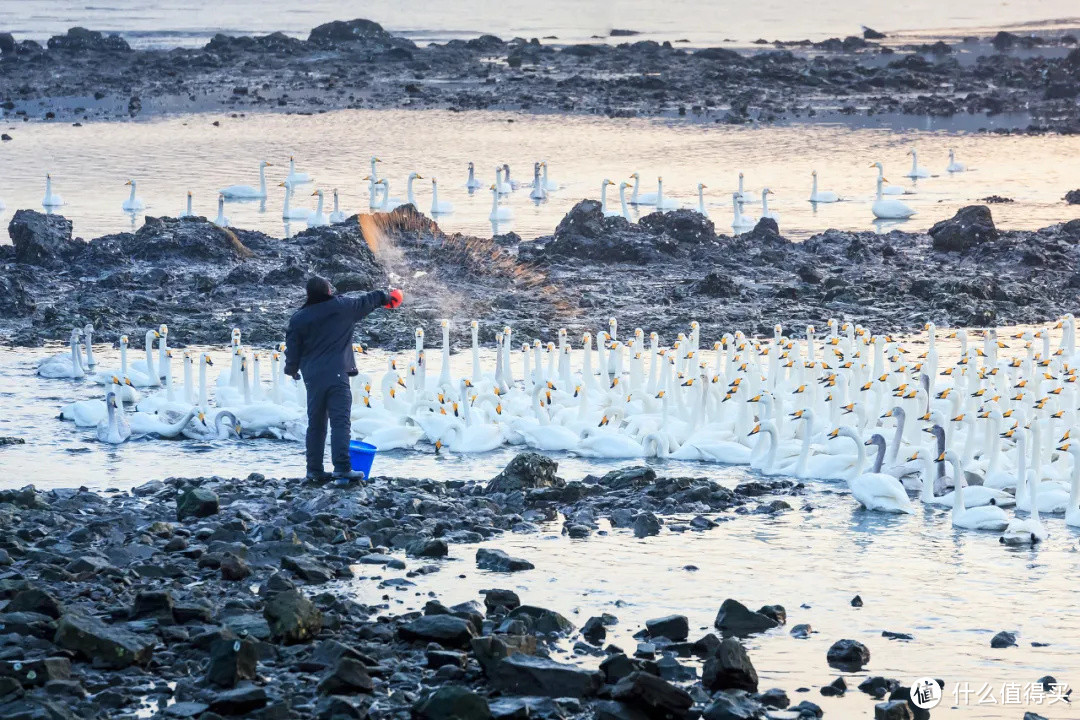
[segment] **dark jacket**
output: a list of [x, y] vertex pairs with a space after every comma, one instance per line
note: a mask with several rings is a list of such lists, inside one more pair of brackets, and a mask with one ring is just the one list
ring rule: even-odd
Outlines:
[[284, 371], [287, 376], [295, 376], [298, 370], [306, 381], [317, 381], [321, 378], [329, 379], [341, 373], [352, 376], [357, 374], [352, 343], [355, 324], [376, 309], [390, 302], [389, 294], [382, 289], [354, 297], [346, 296], [334, 296], [318, 302], [310, 302], [293, 314], [289, 323], [286, 340], [286, 359]]

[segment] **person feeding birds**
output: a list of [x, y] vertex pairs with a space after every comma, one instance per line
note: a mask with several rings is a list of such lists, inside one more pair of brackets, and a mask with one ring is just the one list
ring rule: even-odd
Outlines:
[[306, 465], [308, 480], [324, 480], [331, 476], [323, 469], [328, 420], [331, 434], [331, 457], [334, 477], [343, 483], [364, 479], [363, 473], [352, 470], [349, 452], [352, 396], [349, 378], [357, 374], [352, 343], [355, 324], [380, 307], [396, 310], [404, 301], [401, 289], [378, 290], [356, 296], [336, 295], [328, 280], [314, 275], [306, 284], [306, 302], [290, 319], [287, 332], [284, 374], [304, 381], [307, 395], [308, 426], [306, 436]]

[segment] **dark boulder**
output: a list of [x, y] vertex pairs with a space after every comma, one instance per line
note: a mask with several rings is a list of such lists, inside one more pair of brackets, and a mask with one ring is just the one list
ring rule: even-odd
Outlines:
[[652, 619], [646, 621], [646, 627], [647, 631], [651, 637], [663, 637], [671, 640], [675, 642], [681, 642], [687, 639], [689, 630], [687, 617], [683, 615], [671, 615], [660, 618]]
[[313, 28], [309, 34], [308, 42], [319, 44], [330, 44], [363, 40], [387, 41], [392, 37], [390, 33], [386, 32], [380, 24], [366, 19], [355, 19], [347, 21], [332, 21]]
[[662, 525], [656, 515], [650, 512], [643, 512], [635, 516], [633, 522], [633, 529], [635, 537], [642, 538], [659, 534]]
[[476, 566], [481, 569], [499, 572], [513, 572], [534, 569], [534, 565], [529, 561], [511, 556], [501, 550], [485, 548], [479, 548], [476, 553]]
[[702, 685], [711, 691], [733, 689], [757, 692], [758, 676], [754, 667], [741, 643], [734, 636], [723, 639], [714, 656], [706, 661], [702, 671]]
[[561, 487], [565, 486], [565, 481], [555, 475], [559, 464], [550, 458], [534, 452], [524, 452], [517, 455], [506, 467], [503, 471], [489, 482], [485, 491], [489, 493], [507, 493], [527, 489]]
[[427, 615], [398, 627], [398, 636], [403, 640], [409, 642], [435, 642], [444, 647], [468, 649], [476, 634], [472, 626], [466, 619], [452, 615]]
[[46, 591], [35, 587], [31, 587], [15, 593], [10, 599], [4, 610], [5, 613], [26, 612], [36, 613], [57, 619], [61, 616], [63, 608], [59, 601], [52, 595]]
[[509, 612], [508, 619], [515, 620], [520, 620], [526, 623], [531, 632], [545, 634], [549, 633], [562, 634], [568, 634], [574, 630], [574, 625], [562, 615], [552, 610], [528, 605], [523, 605]]
[[436, 689], [416, 703], [413, 708], [413, 716], [419, 720], [489, 720], [492, 716], [487, 699], [465, 687], [454, 685], [448, 685]]
[[129, 52], [131, 49], [127, 42], [117, 35], [104, 36], [101, 32], [88, 30], [81, 27], [71, 27], [65, 35], [52, 36], [46, 44], [50, 50], [78, 53], [117, 52]]
[[752, 696], [742, 691], [721, 691], [714, 695], [711, 702], [702, 713], [703, 720], [760, 720], [766, 717], [766, 708]]
[[901, 700], [893, 700], [875, 704], [874, 709], [874, 720], [910, 720], [914, 717], [907, 701]]
[[53, 268], [63, 268], [69, 259], [86, 247], [86, 243], [81, 240], [72, 238], [72, 222], [61, 215], [48, 215], [31, 210], [22, 209], [15, 212], [8, 226], [9, 235], [15, 248], [15, 258], [17, 262]]
[[721, 270], [712, 270], [701, 279], [693, 283], [691, 287], [694, 293], [719, 298], [740, 298], [743, 294], [743, 289], [740, 283], [734, 280], [728, 272]]
[[982, 205], [973, 205], [962, 208], [950, 219], [938, 222], [930, 228], [929, 233], [933, 240], [934, 250], [954, 252], [966, 250], [983, 243], [997, 239], [998, 235], [989, 207]]
[[709, 218], [694, 210], [681, 209], [667, 212], [655, 212], [640, 218], [639, 224], [653, 234], [665, 234], [679, 243], [696, 244], [716, 241], [716, 235], [714, 223]]
[[605, 682], [601, 673], [576, 666], [560, 663], [547, 658], [522, 654], [513, 654], [498, 662], [492, 667], [489, 677], [492, 687], [504, 693], [511, 694], [533, 695], [560, 698], [565, 697], [580, 698], [595, 695]]
[[870, 661], [870, 653], [867, 647], [858, 641], [847, 639], [843, 639], [834, 643], [827, 651], [827, 662], [831, 665], [840, 669], [849, 670], [855, 672]]
[[65, 650], [69, 650], [89, 661], [106, 667], [121, 668], [135, 664], [144, 665], [150, 661], [156, 639], [138, 635], [118, 627], [109, 626], [97, 618], [69, 613], [62, 616], [58, 622], [54, 643]]
[[177, 499], [177, 519], [181, 521], [188, 517], [201, 518], [208, 517], [215, 514], [219, 511], [219, 499], [217, 494], [207, 488], [195, 487], [181, 492]]
[[1017, 646], [1016, 636], [1015, 633], [1007, 631], [999, 631], [991, 640], [991, 647], [997, 649]]
[[321, 631], [323, 618], [321, 613], [314, 604], [297, 590], [293, 589], [276, 593], [269, 598], [264, 608], [264, 617], [269, 627], [272, 639], [285, 644], [295, 644], [309, 641]]
[[760, 613], [749, 610], [746, 606], [736, 600], [729, 598], [723, 602], [714, 622], [714, 626], [725, 635], [745, 636], [766, 631], [781, 625], [776, 619]]
[[684, 717], [694, 703], [688, 692], [655, 675], [646, 672], [636, 671], [621, 679], [611, 691], [612, 698], [643, 711], [650, 718], [657, 720], [671, 720]]
[[1067, 204], [1080, 204], [1080, 188], [1075, 190], [1071, 190], [1066, 193], [1064, 199]]
[[520, 599], [515, 591], [503, 589], [490, 589], [481, 591], [484, 596], [484, 602], [486, 610], [490, 614], [501, 611], [508, 612], [520, 606], [521, 604]]
[[212, 642], [210, 649], [210, 657], [206, 677], [207, 682], [218, 686], [232, 688], [241, 680], [255, 680], [257, 671], [258, 653], [256, 642], [250, 638], [241, 639], [230, 637], [220, 637]]
[[264, 688], [252, 685], [246, 685], [230, 690], [222, 691], [212, 696], [209, 700], [209, 710], [220, 715], [245, 715], [253, 711], [266, 706], [269, 699]]
[[370, 693], [374, 691], [374, 684], [365, 664], [355, 659], [347, 657], [342, 657], [333, 668], [320, 682], [317, 689], [320, 694], [329, 695], [344, 695], [362, 693]]

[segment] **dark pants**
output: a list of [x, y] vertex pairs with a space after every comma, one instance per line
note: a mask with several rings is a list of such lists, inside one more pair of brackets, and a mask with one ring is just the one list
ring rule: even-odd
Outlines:
[[331, 432], [331, 457], [335, 471], [349, 471], [351, 467], [349, 452], [351, 429], [351, 413], [352, 397], [349, 379], [344, 373], [325, 379], [305, 380], [307, 395], [308, 427], [306, 437], [307, 472], [322, 472], [328, 419]]

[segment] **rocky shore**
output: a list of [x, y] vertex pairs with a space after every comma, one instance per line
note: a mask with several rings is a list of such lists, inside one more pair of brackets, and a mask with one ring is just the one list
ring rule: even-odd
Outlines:
[[[448, 607], [432, 596], [421, 611], [394, 615], [391, 601], [369, 606], [352, 600], [349, 583], [376, 583], [390, 595], [411, 585], [408, 578], [448, 570], [441, 559], [508, 532], [536, 533], [542, 524], [564, 517], [564, 534], [588, 539], [602, 518], [646, 541], [661, 532], [698, 532], [739, 516], [796, 511], [803, 486], [784, 481], [743, 483], [732, 490], [703, 479], [658, 477], [650, 468], [634, 467], [568, 482], [558, 476], [555, 461], [525, 452], [488, 483], [377, 478], [369, 488], [335, 489], [254, 475], [241, 479], [208, 478], [153, 480], [129, 492], [0, 490], [0, 520], [9, 531], [0, 536], [0, 717], [23, 720], [93, 720], [108, 718], [269, 718], [469, 720], [596, 717], [605, 720], [745, 720], [786, 708], [785, 718], [819, 718], [822, 708], [808, 699], [794, 705], [785, 689], [759, 687], [758, 673], [741, 639], [787, 626], [787, 612], [777, 604], [754, 610], [720, 594], [714, 631], [692, 638], [686, 617], [677, 613], [644, 621], [636, 648], [620, 648], [604, 641], [615, 616], [592, 616], [580, 627], [554, 610], [535, 606], [512, 590], [492, 587], [472, 601]], [[876, 701], [874, 718], [902, 720], [920, 716], [897, 680], [870, 676], [858, 688]], [[871, 652], [858, 641], [837, 637], [820, 661], [822, 674], [860, 671]], [[532, 565], [486, 546], [475, 552], [476, 568], [507, 574]], [[841, 696], [847, 688], [842, 678], [820, 688], [821, 695]], [[810, 626], [796, 623], [790, 634], [806, 637]], [[868, 706], [849, 700], [854, 713], [864, 713]], [[385, 568], [405, 574], [384, 579]]]
[[279, 33], [258, 37], [217, 36], [200, 49], [132, 50], [122, 38], [76, 27], [44, 45], [0, 32], [0, 111], [6, 117], [72, 121], [124, 118], [199, 111], [266, 111], [310, 113], [342, 108], [440, 108], [453, 110], [506, 109], [530, 112], [585, 113], [618, 117], [683, 116], [700, 121], [730, 123], [768, 123], [830, 114], [840, 117], [888, 113], [916, 117], [978, 114], [993, 118], [997, 131], [1080, 133], [1080, 51], [1075, 34], [1018, 35], [1002, 31], [993, 37], [915, 45], [891, 44], [878, 33], [819, 42], [758, 41], [762, 50], [738, 51], [722, 47], [683, 49], [678, 44], [635, 41], [560, 46], [557, 39], [503, 39], [489, 35], [422, 48], [366, 19], [321, 24], [304, 41]]
[[[311, 273], [323, 274], [345, 293], [401, 284], [409, 300], [399, 313], [376, 313], [359, 328], [359, 343], [395, 350], [412, 344], [412, 329], [449, 316], [458, 328], [478, 319], [485, 344], [505, 325], [512, 325], [522, 338], [552, 338], [562, 326], [576, 332], [604, 327], [613, 315], [624, 325], [659, 332], [666, 342], [697, 319], [707, 340], [735, 330], [768, 335], [779, 322], [792, 334], [833, 317], [861, 323], [877, 332], [918, 330], [930, 320], [941, 326], [983, 326], [1046, 322], [1074, 310], [1080, 280], [1080, 219], [1033, 231], [998, 231], [988, 206], [968, 206], [924, 233], [826, 231], [797, 244], [783, 237], [767, 218], [749, 233], [733, 237], [717, 233], [712, 221], [691, 210], [649, 214], [636, 223], [602, 216], [599, 203], [585, 199], [566, 215], [552, 235], [524, 243], [513, 233], [488, 239], [446, 233], [409, 206], [387, 214], [363, 215], [280, 240], [255, 231], [219, 228], [202, 218], [149, 218], [137, 232], [105, 236], [88, 242], [72, 237], [69, 220], [20, 209], [8, 224], [12, 245], [0, 245], [0, 340], [25, 347], [68, 337], [71, 328], [93, 323], [102, 342], [168, 322], [174, 345], [226, 343], [232, 327], [239, 327], [248, 342], [265, 345], [281, 341], [288, 316], [302, 303], [302, 284]], [[458, 348], [469, 341], [465, 332], [452, 336]]]

